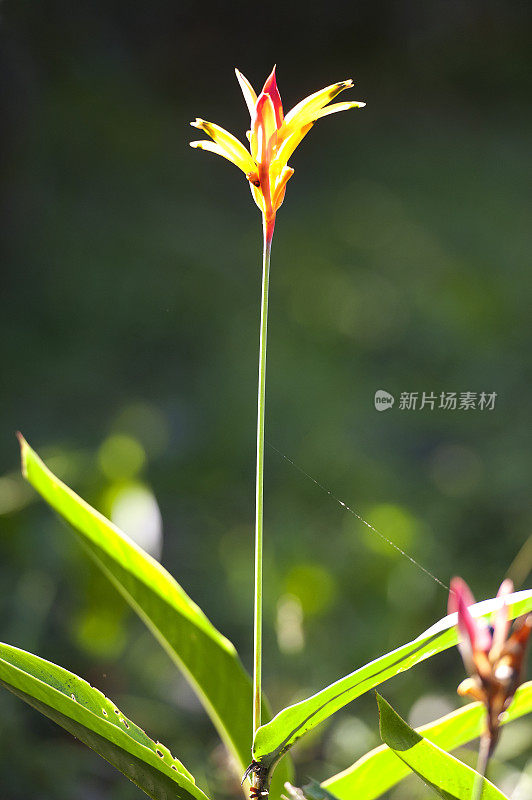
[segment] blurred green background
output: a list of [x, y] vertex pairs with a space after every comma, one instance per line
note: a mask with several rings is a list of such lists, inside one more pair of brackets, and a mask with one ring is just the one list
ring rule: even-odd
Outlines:
[[[352, 76], [357, 83], [347, 99], [365, 99], [368, 107], [320, 121], [291, 160], [296, 171], [279, 217], [273, 248], [267, 412], [267, 440], [445, 582], [458, 572], [480, 597], [491, 596], [530, 535], [532, 454], [530, 224], [532, 15], [529, 3], [496, 1], [272, 4], [101, 1], [4, 2], [1, 27], [3, 269], [0, 516], [1, 638], [74, 670], [102, 690], [151, 735], [167, 744], [218, 799], [239, 794], [213, 729], [169, 659], [73, 542], [59, 521], [18, 478], [17, 429], [75, 489], [152, 550], [251, 664], [255, 417], [260, 267], [260, 218], [241, 173], [222, 159], [189, 149], [190, 120], [202, 115], [244, 138], [249, 118], [232, 70], [237, 65], [258, 89], [275, 62], [286, 108], [324, 85]], [[274, 710], [307, 695], [370, 659], [411, 638], [445, 613], [447, 593], [270, 448], [266, 457], [264, 681]], [[0, 800], [123, 800], [144, 796], [131, 783], [38, 714], [3, 692], [0, 696]], [[343, 768], [378, 742], [376, 703], [369, 695], [354, 703], [296, 749], [299, 780], [325, 777]], [[420, 724], [461, 704], [454, 692], [463, 670], [457, 651], [440, 655], [382, 687], [385, 695], [405, 718]], [[530, 796], [517, 771], [532, 768], [531, 723], [519, 722], [503, 736], [492, 775], [513, 798]], [[399, 410], [402, 392], [497, 392], [494, 411]], [[396, 396], [394, 408], [379, 414], [372, 399], [379, 388]], [[415, 780], [394, 791], [394, 800], [427, 796]], [[512, 571], [525, 584], [529, 567], [525, 549]]]

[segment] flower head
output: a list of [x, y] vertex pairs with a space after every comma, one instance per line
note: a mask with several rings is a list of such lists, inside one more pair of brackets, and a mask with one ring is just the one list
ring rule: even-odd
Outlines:
[[489, 624], [484, 618], [473, 618], [468, 607], [476, 602], [467, 584], [460, 578], [456, 577], [451, 582], [448, 606], [449, 613], [457, 612], [460, 637], [459, 648], [465, 665], [470, 676], [459, 685], [457, 692], [483, 702], [487, 710], [487, 730], [493, 749], [498, 738], [500, 716], [508, 708], [517, 689], [521, 683], [527, 642], [532, 629], [532, 613], [517, 619], [510, 632], [511, 623], [508, 616], [507, 597], [513, 590], [513, 582], [505, 579], [498, 590], [499, 607], [493, 614]]
[[191, 142], [192, 147], [212, 151], [230, 160], [243, 171], [249, 183], [254, 200], [263, 214], [266, 226], [272, 233], [276, 213], [283, 201], [287, 183], [294, 171], [287, 162], [298, 145], [317, 119], [336, 112], [363, 107], [365, 103], [357, 101], [329, 104], [331, 100], [344, 90], [353, 86], [353, 81], [349, 79], [329, 86], [302, 100], [285, 117], [281, 98], [276, 84], [275, 66], [258, 97], [248, 80], [236, 69], [236, 75], [249, 110], [251, 121], [247, 135], [249, 142], [249, 152], [239, 140], [219, 126], [199, 118], [190, 124], [202, 130], [210, 136], [213, 141], [205, 140]]

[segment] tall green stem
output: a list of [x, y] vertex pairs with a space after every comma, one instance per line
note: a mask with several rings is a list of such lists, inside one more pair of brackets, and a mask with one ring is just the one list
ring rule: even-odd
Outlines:
[[487, 732], [480, 738], [479, 752], [476, 770], [477, 774], [475, 778], [472, 795], [472, 800], [480, 800], [484, 784], [484, 780], [486, 777], [487, 769], [491, 753], [493, 741], [491, 737]]
[[264, 237], [260, 330], [258, 381], [256, 473], [255, 555], [254, 618], [254, 657], [253, 690], [254, 699], [253, 712], [253, 735], [261, 725], [262, 629], [262, 571], [263, 549], [263, 487], [264, 465], [264, 437], [267, 329], [270, 256], [273, 231], [273, 226], [264, 219], [263, 224]]

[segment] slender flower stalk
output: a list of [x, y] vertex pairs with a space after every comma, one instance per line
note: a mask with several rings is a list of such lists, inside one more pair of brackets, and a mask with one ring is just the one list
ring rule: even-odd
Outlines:
[[[249, 82], [241, 72], [235, 71], [250, 114], [250, 129], [247, 133], [250, 151], [234, 136], [216, 124], [198, 118], [190, 125], [205, 132], [212, 139], [191, 142], [192, 147], [213, 152], [229, 160], [242, 170], [249, 184], [253, 198], [262, 213], [263, 225], [263, 259], [258, 380], [256, 474], [255, 551], [254, 655], [253, 686], [253, 735], [261, 725], [262, 601], [263, 500], [265, 399], [267, 339], [268, 297], [271, 247], [277, 212], [284, 199], [287, 183], [295, 171], [287, 163], [296, 148], [317, 120], [330, 114], [350, 109], [364, 107], [364, 103], [357, 101], [329, 104], [340, 92], [353, 86], [353, 81], [349, 79], [329, 86], [300, 101], [285, 117], [274, 68], [258, 96]], [[249, 771], [254, 773], [254, 797], [267, 793], [268, 775], [264, 775], [252, 764]]]
[[256, 463], [256, 501], [255, 524], [255, 596], [254, 619], [254, 660], [253, 683], [254, 690], [253, 707], [253, 734], [261, 726], [262, 625], [262, 595], [263, 511], [264, 442], [267, 338], [269, 280], [271, 246], [272, 238], [268, 236], [267, 222], [264, 218], [263, 247], [263, 260], [260, 331], [258, 381]]

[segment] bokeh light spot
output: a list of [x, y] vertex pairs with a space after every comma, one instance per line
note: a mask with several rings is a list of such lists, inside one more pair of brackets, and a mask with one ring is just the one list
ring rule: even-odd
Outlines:
[[131, 484], [119, 489], [115, 494], [111, 507], [111, 520], [143, 549], [156, 558], [160, 557], [162, 550], [162, 520], [160, 510], [156, 498], [148, 488], [139, 484]]
[[31, 496], [31, 492], [22, 479], [18, 477], [5, 476], [0, 479], [0, 515], [9, 514], [17, 511], [25, 505]]
[[[401, 549], [408, 549], [414, 542], [417, 532], [417, 521], [408, 511], [399, 505], [391, 504], [379, 504], [369, 510], [365, 517], [373, 527]], [[362, 534], [369, 549], [392, 558], [402, 558], [401, 554], [373, 531], [363, 525]]]
[[126, 636], [122, 622], [122, 616], [108, 613], [107, 609], [103, 607], [88, 610], [78, 617], [74, 627], [75, 637], [81, 647], [92, 656], [100, 658], [115, 658], [120, 654], [125, 644]]
[[100, 447], [98, 454], [99, 466], [106, 477], [112, 480], [127, 480], [137, 475], [145, 463], [146, 455], [143, 447], [138, 441], [129, 435], [116, 434], [107, 438]]
[[356, 717], [351, 716], [336, 723], [326, 747], [327, 758], [333, 763], [338, 765], [352, 762], [380, 743], [376, 734], [366, 723]]
[[332, 575], [322, 566], [314, 563], [301, 563], [292, 568], [286, 577], [285, 582], [286, 591], [298, 599], [304, 614], [309, 616], [321, 614], [330, 609], [336, 600], [337, 589]]
[[305, 643], [303, 625], [303, 611], [299, 598], [293, 595], [285, 594], [279, 598], [277, 603], [276, 630], [278, 644], [280, 651], [287, 654], [300, 652], [304, 647]]
[[455, 707], [448, 697], [437, 694], [425, 694], [416, 701], [412, 707], [407, 720], [412, 727], [417, 727], [425, 725], [455, 710]]

